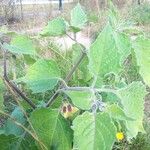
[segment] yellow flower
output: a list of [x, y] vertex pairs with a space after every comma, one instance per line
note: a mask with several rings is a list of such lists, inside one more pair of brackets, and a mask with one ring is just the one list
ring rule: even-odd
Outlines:
[[63, 103], [62, 110], [61, 111], [63, 116], [65, 117], [63, 118], [69, 118], [73, 116], [79, 109], [75, 107], [74, 107], [70, 104], [69, 103], [65, 103], [64, 105]]
[[116, 138], [120, 141], [124, 139], [124, 136], [123, 132], [117, 132], [116, 134]]

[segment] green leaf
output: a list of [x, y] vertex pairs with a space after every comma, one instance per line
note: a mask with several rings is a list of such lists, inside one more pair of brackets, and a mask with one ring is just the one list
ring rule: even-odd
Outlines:
[[85, 113], [75, 118], [75, 119], [73, 122], [74, 137], [74, 147], [75, 149], [84, 150], [111, 150], [113, 145], [115, 141], [116, 131], [116, 129], [111, 119], [107, 113], [98, 113], [94, 115], [94, 114], [87, 112], [85, 112]]
[[144, 109], [144, 98], [146, 94], [146, 89], [144, 85], [140, 82], [134, 82], [124, 88], [121, 89], [117, 91], [117, 94], [120, 99], [123, 106], [123, 109], [126, 115], [131, 117], [135, 121], [126, 121], [127, 133], [129, 139], [135, 137], [138, 133], [139, 132], [144, 132], [143, 125], [142, 121], [143, 123]]
[[27, 139], [23, 139], [25, 138], [18, 137], [14, 135], [9, 135], [1, 134], [0, 137], [0, 146], [1, 150], [27, 150], [31, 149], [34, 150], [38, 150], [36, 146], [35, 146], [33, 142], [32, 143], [30, 139], [30, 141]]
[[109, 113], [112, 118], [119, 120], [126, 120], [124, 121], [128, 120], [133, 121], [133, 119], [132, 119], [127, 116], [126, 115], [123, 109], [119, 106], [115, 104], [113, 104], [111, 105], [106, 108], [106, 112]]
[[149, 86], [150, 86], [150, 66], [149, 68], [150, 64], [150, 50], [149, 52], [150, 46], [150, 39], [147, 39], [143, 37], [140, 37], [139, 39], [138, 37], [133, 45], [136, 56], [137, 62], [137, 64], [140, 68], [139, 72], [140, 74], [143, 78], [145, 83]]
[[60, 18], [55, 18], [57, 19], [53, 19], [53, 20], [48, 22], [48, 24], [43, 30], [40, 34], [40, 35], [45, 36], [60, 36], [65, 34], [66, 32], [66, 23], [64, 19]]
[[[10, 135], [8, 134], [13, 134], [17, 136], [19, 136], [23, 134], [24, 130], [25, 129], [23, 129], [17, 125], [12, 121], [13, 120], [8, 118], [7, 122], [6, 120], [5, 129], [5, 134]], [[19, 107], [16, 107], [13, 112], [12, 111], [11, 117], [15, 119], [15, 121], [16, 121], [21, 124], [24, 125], [25, 125], [26, 121], [25, 117], [24, 119], [24, 114], [23, 113], [20, 109]]]
[[71, 11], [71, 25], [73, 28], [82, 29], [80, 28], [84, 27], [85, 23], [86, 25], [87, 20], [87, 16], [83, 9], [82, 10], [82, 6], [78, 3], [75, 8]]
[[113, 35], [115, 42], [117, 48], [119, 53], [120, 53], [120, 64], [122, 64], [127, 57], [131, 52], [131, 45], [130, 40], [128, 36], [126, 34], [117, 32], [113, 32], [114, 34]]
[[13, 144], [17, 142], [19, 138], [20, 137], [17, 137], [13, 135], [8, 135], [8, 136], [4, 134], [1, 134], [0, 137], [0, 146], [2, 150], [11, 150], [13, 146]]
[[36, 50], [35, 46], [34, 46], [32, 41], [29, 37], [22, 35], [17, 35], [17, 36], [13, 38], [10, 44], [10, 45], [6, 43], [3, 44], [3, 47], [9, 51], [13, 53], [21, 54], [25, 54], [34, 55], [36, 54]]
[[66, 150], [71, 150], [72, 148], [72, 131], [69, 126], [68, 122], [60, 115], [58, 110], [54, 110], [45, 108], [42, 108], [35, 111], [31, 114], [30, 120], [33, 127], [40, 141], [49, 149]]
[[73, 104], [77, 107], [83, 110], [89, 110], [91, 108], [92, 104], [92, 93], [91, 93], [88, 91], [66, 91], [65, 93], [70, 97]]
[[91, 73], [97, 82], [99, 82], [99, 84], [102, 84], [103, 79], [106, 74], [111, 73], [115, 74], [119, 72], [121, 68], [122, 64], [126, 57], [130, 54], [130, 50], [131, 48], [129, 40], [127, 36], [123, 34], [117, 32], [108, 24], [99, 35], [95, 42], [91, 45], [89, 52], [88, 50], [89, 64], [89, 69]]
[[89, 60], [89, 69], [93, 75], [97, 77], [99, 73], [103, 76], [107, 73], [112, 72], [116, 72], [118, 71], [120, 67], [119, 61], [119, 54], [116, 49], [115, 42], [112, 36], [112, 29], [110, 25], [107, 25], [104, 29], [100, 34], [94, 43], [91, 45], [90, 50], [88, 54]]
[[45, 92], [48, 90], [52, 90], [57, 84], [58, 80], [59, 77], [60, 79], [60, 71], [55, 61], [51, 60], [46, 60], [40, 59], [29, 68], [26, 75], [22, 78], [18, 80], [26, 83], [27, 85], [34, 93]]

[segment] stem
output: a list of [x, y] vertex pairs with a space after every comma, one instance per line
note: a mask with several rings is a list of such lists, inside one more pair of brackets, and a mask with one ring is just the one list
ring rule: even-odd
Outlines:
[[60, 89], [56, 91], [50, 99], [45, 106], [46, 107], [48, 107], [52, 105], [55, 100], [59, 95], [61, 91], [61, 89]]
[[99, 93], [103, 92], [112, 93], [116, 94], [116, 90], [112, 89], [103, 88], [97, 89], [99, 88], [85, 87], [66, 87], [68, 88], [64, 88], [60, 91], [89, 91], [93, 90], [95, 92], [101, 92]]
[[86, 53], [82, 53], [76, 64], [75, 64], [69, 73], [66, 77], [65, 82], [68, 82], [73, 74], [76, 70], [83, 59], [85, 57]]
[[[74, 72], [75, 72], [79, 65], [82, 61], [83, 59], [86, 55], [86, 53], [82, 52], [82, 53], [80, 57], [77, 62], [73, 67], [66, 77], [64, 81], [67, 83], [71, 78]], [[55, 99], [59, 96], [59, 92], [56, 91], [54, 94], [47, 103], [46, 106], [47, 107], [51, 106]], [[61, 84], [59, 87], [59, 89], [63, 88], [64, 86]]]
[[14, 83], [9, 80], [7, 76], [5, 77], [4, 78], [4, 79], [11, 88], [22, 98], [34, 109], [36, 108], [36, 106], [29, 98], [25, 96], [22, 92]]
[[76, 39], [71, 37], [70, 35], [66, 33], [67, 36], [72, 40], [77, 43], [78, 43]]

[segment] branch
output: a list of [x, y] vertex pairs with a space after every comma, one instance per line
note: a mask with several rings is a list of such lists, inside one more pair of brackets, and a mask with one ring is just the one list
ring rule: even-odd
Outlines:
[[26, 94], [23, 94], [21, 90], [12, 82], [9, 80], [7, 76], [5, 77], [4, 78], [4, 79], [7, 83], [12, 89], [14, 91], [23, 99], [34, 109], [36, 108], [36, 106], [29, 98], [24, 95]]
[[81, 56], [80, 57], [77, 62], [73, 67], [66, 77], [65, 80], [65, 82], [68, 82], [73, 74], [75, 72], [79, 65], [82, 61], [86, 54], [87, 53], [82, 52]]
[[114, 89], [100, 88], [101, 89], [89, 87], [64, 87], [66, 88], [58, 89], [51, 98], [46, 105], [46, 107], [51, 106], [52, 105], [54, 101], [58, 96], [61, 92], [70, 91], [86, 91], [90, 92], [91, 90], [95, 92], [93, 93], [97, 92], [101, 93], [102, 92], [112, 93], [116, 94], [116, 90]]
[[94, 92], [99, 92], [99, 93], [103, 92], [112, 93], [116, 94], [116, 89], [106, 88], [99, 88], [85, 87], [65, 87], [67, 88], [62, 88], [61, 91], [89, 91], [89, 93], [92, 89]]
[[[83, 51], [82, 53], [76, 64], [75, 64], [66, 77], [64, 81], [67, 83], [71, 78], [74, 72], [75, 72], [79, 65], [82, 61], [83, 59], [86, 55], [85, 51], [84, 53]], [[59, 96], [59, 92], [56, 91], [54, 94], [47, 103], [46, 106], [47, 107], [51, 106], [55, 99]], [[63, 88], [64, 87], [62, 83], [59, 87], [59, 89]]]
[[76, 39], [71, 37], [70, 35], [66, 33], [67, 36], [72, 40], [77, 43], [78, 43]]

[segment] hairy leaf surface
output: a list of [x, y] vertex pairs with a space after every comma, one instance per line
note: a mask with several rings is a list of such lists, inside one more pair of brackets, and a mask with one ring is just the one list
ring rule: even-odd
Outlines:
[[135, 120], [136, 121], [126, 121], [126, 125], [127, 129], [128, 138], [132, 138], [137, 136], [138, 132], [144, 132], [143, 125], [144, 107], [144, 98], [146, 94], [146, 89], [144, 85], [140, 82], [133, 82], [133, 83], [124, 88], [121, 89], [117, 91], [117, 94], [120, 99], [121, 99], [121, 103], [122, 103], [125, 114]]
[[85, 112], [85, 113], [77, 117], [73, 122], [74, 137], [74, 147], [75, 149], [84, 150], [111, 150], [113, 145], [115, 141], [116, 129], [114, 125], [111, 120], [111, 119], [107, 113], [99, 113], [94, 115], [94, 114], [87, 112]]
[[60, 71], [55, 61], [51, 60], [46, 60], [40, 59], [29, 68], [25, 77], [19, 80], [25, 82], [28, 86], [34, 93], [43, 92], [47, 91], [48, 90], [52, 90], [56, 85], [58, 81], [58, 78], [60, 78]]
[[121, 68], [122, 63], [125, 59], [130, 53], [130, 49], [131, 49], [130, 43], [128, 37], [123, 34], [117, 32], [108, 24], [99, 35], [95, 42], [91, 45], [88, 55], [89, 59], [89, 70], [90, 70], [92, 74], [99, 83], [102, 83], [102, 80], [106, 74], [111, 73], [118, 73]]
[[137, 64], [140, 68], [139, 74], [140, 72], [140, 74], [143, 78], [145, 82], [149, 87], [150, 85], [150, 66], [149, 68], [150, 64], [150, 39], [147, 39], [143, 37], [136, 39], [135, 43], [133, 45], [136, 56], [137, 62]]
[[70, 97], [73, 104], [77, 107], [83, 110], [89, 110], [91, 108], [92, 104], [92, 93], [91, 93], [88, 91], [66, 91], [65, 93]]

